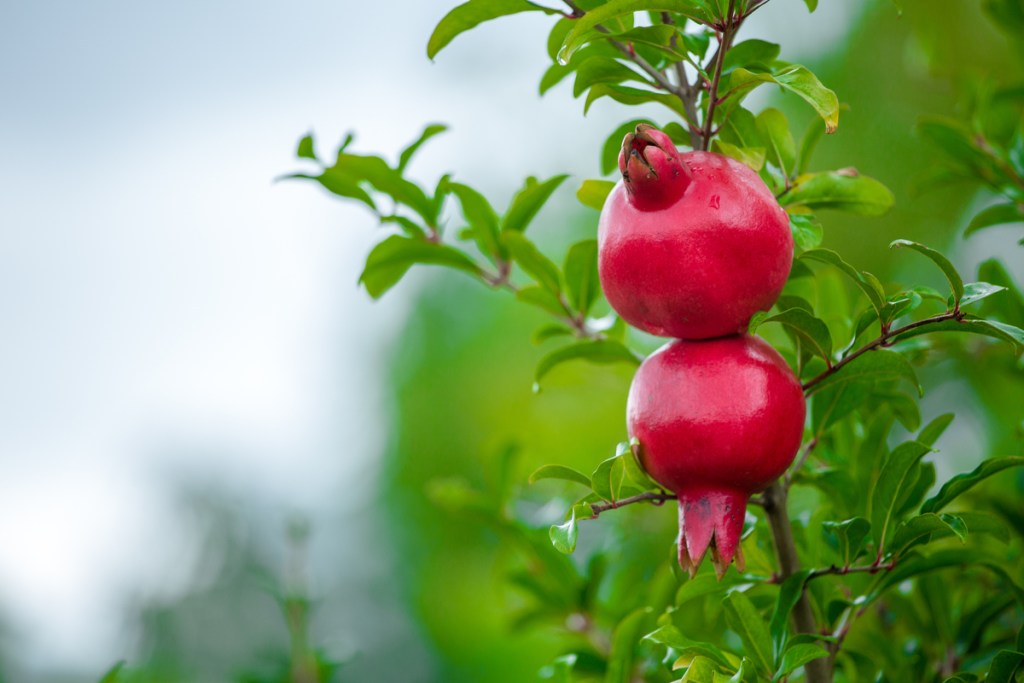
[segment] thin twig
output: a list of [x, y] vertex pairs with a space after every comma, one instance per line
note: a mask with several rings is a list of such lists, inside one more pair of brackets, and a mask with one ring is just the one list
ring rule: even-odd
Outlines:
[[662, 491], [660, 492], [647, 492], [639, 494], [616, 501], [612, 501], [607, 503], [592, 503], [591, 508], [594, 514], [590, 519], [597, 518], [599, 514], [611, 509], [616, 509], [633, 504], [648, 501], [655, 505], [660, 505], [667, 501], [676, 500], [676, 495]]
[[741, 23], [743, 18], [734, 16], [735, 0], [729, 0], [727, 12], [721, 32], [721, 36], [718, 49], [715, 54], [714, 61], [714, 72], [708, 93], [708, 108], [703, 130], [702, 150], [708, 151], [712, 135], [715, 108], [719, 102], [717, 94], [721, 79], [722, 70], [726, 54], [730, 48], [733, 38]]
[[825, 568], [813, 570], [807, 577], [807, 581], [829, 575], [844, 575], [854, 573], [865, 573], [874, 574], [891, 571], [896, 567], [896, 561], [886, 563], [858, 566], [852, 566], [842, 567], [835, 565]]
[[796, 473], [802, 468], [810, 454], [818, 443], [818, 437], [814, 436], [803, 448], [795, 462], [786, 474], [783, 481], [783, 487], [788, 491], [792, 484], [792, 481]]
[[870, 351], [887, 345], [896, 337], [903, 333], [929, 324], [951, 320], [962, 321], [966, 314], [959, 310], [952, 310], [896, 328], [884, 331], [879, 337], [834, 363], [832, 366], [806, 382], [802, 385], [805, 392], [812, 388], [860, 356]]

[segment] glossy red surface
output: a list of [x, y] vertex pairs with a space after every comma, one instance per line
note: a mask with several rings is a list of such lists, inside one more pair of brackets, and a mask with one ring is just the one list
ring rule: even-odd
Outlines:
[[757, 337], [741, 335], [708, 340], [670, 342], [645, 360], [633, 379], [626, 408], [629, 434], [638, 439], [640, 459], [649, 474], [664, 487], [676, 493], [680, 501], [680, 562], [698, 564], [714, 536], [714, 548], [727, 566], [738, 546], [748, 495], [767, 486], [786, 470], [800, 447], [805, 415], [805, 402], [800, 384], [784, 360], [768, 343]]
[[[626, 181], [620, 181], [608, 196], [599, 223], [599, 273], [603, 289], [612, 307], [629, 323], [652, 334], [685, 339], [709, 338], [743, 332], [754, 312], [771, 308], [786, 282], [792, 262], [793, 242], [788, 219], [769, 189], [752, 170], [735, 160], [709, 152], [689, 152], [677, 156], [689, 174], [677, 199], [665, 206], [664, 194], [650, 176], [631, 172]], [[663, 148], [651, 146], [644, 153], [654, 169], [665, 165]], [[632, 151], [624, 167], [629, 171], [638, 165], [638, 155]], [[673, 173], [673, 186], [679, 186], [681, 180]], [[658, 176], [668, 182], [669, 174]], [[673, 146], [668, 157], [677, 153]]]

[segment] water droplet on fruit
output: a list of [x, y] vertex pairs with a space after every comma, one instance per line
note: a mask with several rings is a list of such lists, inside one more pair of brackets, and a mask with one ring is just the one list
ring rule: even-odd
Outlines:
[[714, 209], [720, 209], [720, 199], [719, 195], [713, 195], [710, 200], [709, 206]]

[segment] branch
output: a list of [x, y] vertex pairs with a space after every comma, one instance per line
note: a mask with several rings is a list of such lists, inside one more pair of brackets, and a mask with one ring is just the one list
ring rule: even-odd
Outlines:
[[657, 493], [653, 492], [647, 492], [619, 500], [606, 503], [595, 503], [590, 505], [594, 515], [588, 519], [595, 519], [601, 513], [611, 509], [617, 509], [629, 505], [642, 502], [649, 501], [656, 505], [662, 505], [665, 501], [674, 500], [678, 497], [674, 494], [662, 491]]
[[[800, 562], [790, 524], [787, 508], [787, 492], [781, 483], [777, 481], [764, 492], [764, 510], [768, 519], [779, 564], [781, 582], [800, 570]], [[810, 634], [818, 634], [818, 629], [809, 599], [803, 590], [793, 610], [793, 619], [797, 633]], [[808, 683], [831, 683], [830, 662], [819, 659], [806, 663], [805, 668]]]
[[735, 0], [729, 0], [728, 10], [722, 30], [720, 42], [714, 57], [714, 72], [708, 93], [708, 109], [704, 124], [702, 136], [702, 150], [707, 151], [710, 146], [712, 134], [715, 109], [718, 103], [718, 90], [720, 83], [722, 70], [726, 53], [730, 49], [732, 41], [742, 22], [744, 17], [734, 17]]
[[845, 356], [823, 372], [809, 380], [802, 385], [805, 392], [812, 388], [828, 377], [834, 374], [851, 362], [862, 355], [874, 349], [888, 345], [893, 338], [907, 331], [930, 324], [950, 320], [962, 320], [966, 315], [960, 310], [954, 310], [927, 318], [890, 330], [883, 330], [879, 337], [853, 352]]
[[896, 562], [893, 561], [888, 563], [859, 566], [854, 566], [840, 567], [835, 565], [825, 568], [813, 570], [808, 576], [807, 581], [817, 578], [829, 575], [844, 575], [854, 573], [866, 573], [873, 574], [891, 571], [896, 567]]
[[[691, 147], [695, 150], [701, 147], [703, 138], [698, 128], [699, 116], [697, 109], [697, 102], [699, 95], [699, 89], [697, 85], [697, 79], [692, 85], [688, 80], [683, 60], [678, 60], [673, 65], [676, 76], [678, 92], [675, 92], [683, 104], [689, 124]], [[664, 25], [675, 25], [669, 12], [663, 12], [661, 16]], [[670, 39], [670, 48], [676, 50], [678, 46], [678, 36], [675, 32]], [[700, 77], [698, 73], [696, 79]]]

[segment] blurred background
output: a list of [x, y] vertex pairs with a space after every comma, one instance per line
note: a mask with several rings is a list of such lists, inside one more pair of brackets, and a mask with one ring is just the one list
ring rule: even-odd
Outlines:
[[[604, 99], [584, 119], [567, 83], [539, 98], [549, 18], [517, 15], [462, 35], [431, 64], [425, 56], [426, 38], [452, 2], [357, 3], [329, 1], [185, 3], [54, 0], [0, 5], [0, 550], [0, 682], [94, 681], [121, 659], [148, 680], [268, 680], [292, 647], [284, 608], [309, 596], [309, 640], [340, 665], [340, 681], [528, 681], [560, 651], [559, 636], [552, 628], [511, 628], [520, 600], [505, 580], [508, 546], [479, 520], [436, 505], [462, 486], [523, 485], [529, 471], [548, 461], [591, 469], [623, 439], [628, 369], [564, 366], [537, 395], [531, 392], [532, 367], [543, 351], [528, 341], [541, 316], [453, 274], [419, 269], [375, 305], [355, 283], [366, 254], [380, 236], [373, 217], [306, 184], [273, 181], [296, 168], [294, 143], [310, 130], [326, 158], [349, 129], [357, 133], [352, 150], [391, 158], [429, 122], [446, 122], [453, 130], [426, 145], [411, 173], [430, 184], [449, 171], [504, 205], [526, 175], [574, 174], [530, 230], [551, 255], [595, 229], [596, 213], [578, 206], [568, 187], [597, 174], [599, 146], [616, 126], [638, 115]], [[774, 0], [748, 22], [743, 35], [782, 43], [782, 58], [807, 63], [847, 103], [839, 133], [823, 142], [813, 168], [854, 166], [893, 188], [898, 205], [884, 220], [825, 217], [826, 245], [889, 282], [934, 277], [924, 259], [892, 259], [887, 244], [900, 236], [943, 248], [966, 275], [997, 253], [1020, 284], [1024, 265], [1016, 227], [995, 228], [963, 241], [965, 218], [989, 199], [968, 186], [922, 191], [923, 174], [941, 155], [912, 133], [918, 115], [959, 115], [964, 83], [1021, 81], [1020, 55], [973, 4], [944, 0], [823, 1], [812, 16], [801, 0]], [[1021, 382], [991, 383], [1015, 369], [1006, 349], [996, 367], [966, 369], [954, 358], [925, 372], [924, 418], [955, 409], [959, 417], [942, 443], [941, 478], [994, 452], [1020, 452]], [[628, 510], [584, 527], [577, 562], [602, 545], [661, 558], [673, 540], [671, 511]], [[564, 490], [538, 485], [522, 513], [543, 529], [564, 511]], [[775, 102], [798, 121], [810, 121], [802, 106], [782, 97]]]

